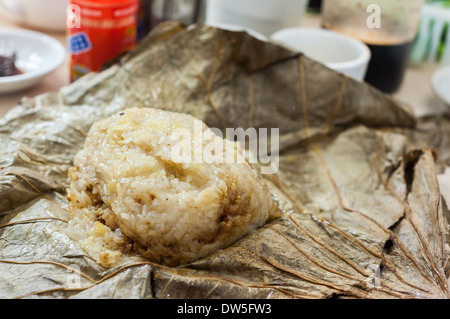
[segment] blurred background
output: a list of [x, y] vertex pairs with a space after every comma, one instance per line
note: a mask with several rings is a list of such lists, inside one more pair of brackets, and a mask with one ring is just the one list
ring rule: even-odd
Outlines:
[[[161, 21], [177, 20], [184, 24], [203, 23], [226, 29], [248, 32], [263, 41], [273, 41], [278, 31], [289, 29], [294, 36], [289, 39], [280, 37], [275, 42], [296, 50], [296, 45], [317, 46], [310, 57], [330, 66], [355, 63], [357, 57], [344, 56], [344, 47], [351, 45], [341, 41], [338, 48], [330, 49], [333, 38], [311, 41], [312, 32], [305, 32], [306, 29], [326, 30], [356, 39], [371, 51], [367, 65], [359, 66], [365, 75], [360, 79], [412, 106], [419, 117], [427, 114], [448, 113], [448, 95], [444, 92], [450, 91], [450, 80], [443, 71], [437, 81], [437, 73], [450, 65], [450, 0], [0, 0], [0, 32], [14, 29], [34, 30], [59, 41], [67, 49], [64, 62], [32, 86], [18, 92], [0, 93], [0, 117], [16, 104], [23, 96], [34, 96], [47, 91], [55, 91], [91, 71], [98, 71], [116, 61], [114, 59], [131, 50]], [[12, 54], [0, 34], [0, 55]], [[331, 51], [333, 56], [321, 57], [315, 52]], [[331, 61], [328, 65], [326, 59], [335, 59], [342, 50], [342, 61]], [[309, 48], [297, 46], [297, 50], [307, 52]], [[20, 52], [17, 52], [17, 60], [20, 60]]]

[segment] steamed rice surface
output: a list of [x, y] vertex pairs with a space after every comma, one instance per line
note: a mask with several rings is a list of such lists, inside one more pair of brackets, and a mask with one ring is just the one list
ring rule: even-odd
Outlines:
[[[187, 263], [231, 244], [244, 235], [261, 226], [278, 211], [265, 184], [258, 174], [245, 159], [239, 144], [217, 136], [202, 122], [189, 115], [148, 108], [132, 108], [95, 123], [88, 134], [84, 147], [74, 158], [74, 167], [70, 170], [68, 196], [72, 218], [70, 224], [71, 232], [91, 256], [104, 266], [114, 266], [124, 254], [135, 253], [161, 263], [173, 266]], [[181, 160], [174, 156], [174, 148], [181, 145], [192, 154], [211, 145], [223, 145], [223, 156], [231, 151], [236, 153], [234, 162], [218, 161], [211, 163]], [[202, 141], [194, 137], [194, 125], [201, 122]], [[173, 135], [181, 130], [184, 136]], [[215, 148], [216, 155], [219, 148]]]

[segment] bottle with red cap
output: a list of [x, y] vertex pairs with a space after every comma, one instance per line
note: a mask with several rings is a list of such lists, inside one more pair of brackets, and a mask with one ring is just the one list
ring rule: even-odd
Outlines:
[[139, 0], [69, 0], [68, 14], [67, 33], [68, 44], [71, 57], [70, 69], [71, 77], [71, 82], [90, 72], [98, 72], [125, 52], [132, 50], [137, 45], [137, 14], [139, 7]]

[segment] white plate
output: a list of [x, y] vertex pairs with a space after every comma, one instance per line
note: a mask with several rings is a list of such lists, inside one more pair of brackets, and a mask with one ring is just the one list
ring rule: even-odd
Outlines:
[[431, 85], [436, 95], [444, 102], [449, 106], [450, 106], [450, 66], [446, 66], [441, 68], [434, 72], [434, 73], [431, 78]]
[[0, 77], [0, 93], [10, 93], [28, 88], [38, 83], [42, 78], [56, 69], [64, 62], [66, 55], [66, 48], [57, 40], [44, 34], [38, 32], [21, 29], [0, 29], [0, 55], [5, 56], [10, 56], [16, 52], [16, 66], [25, 73], [13, 76]]
[[0, 17], [18, 23], [24, 24], [36, 29], [41, 29], [60, 32], [65, 32], [66, 28], [66, 21], [67, 19], [66, 14], [68, 1], [62, 0], [0, 0]]

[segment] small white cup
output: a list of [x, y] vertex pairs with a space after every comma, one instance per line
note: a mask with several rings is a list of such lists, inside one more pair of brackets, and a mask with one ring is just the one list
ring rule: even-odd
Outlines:
[[206, 3], [206, 10], [205, 23], [209, 25], [219, 25], [224, 24], [244, 27], [260, 33], [267, 37], [277, 31], [287, 27], [300, 26], [301, 19], [308, 4], [309, 0], [208, 0]]
[[314, 28], [286, 28], [275, 33], [270, 37], [270, 41], [284, 46], [292, 50], [298, 51], [336, 71], [342, 73], [359, 81], [364, 79], [371, 56], [370, 49], [361, 41], [351, 37], [330, 30]]

